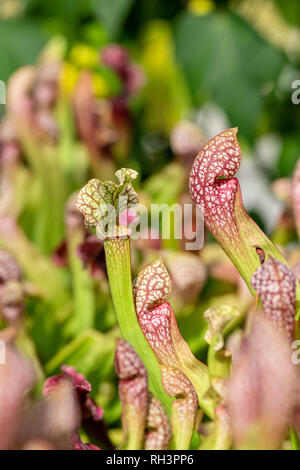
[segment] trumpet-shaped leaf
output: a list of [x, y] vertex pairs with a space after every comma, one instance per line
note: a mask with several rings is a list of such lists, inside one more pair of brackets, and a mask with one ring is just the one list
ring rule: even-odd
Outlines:
[[292, 201], [294, 216], [296, 226], [297, 228], [299, 238], [300, 236], [300, 161], [299, 159], [295, 168], [293, 177], [292, 182]]
[[206, 310], [203, 316], [207, 320], [209, 327], [204, 337], [209, 345], [207, 357], [208, 370], [210, 378], [210, 382], [211, 386], [208, 392], [208, 395], [215, 398], [216, 403], [222, 403], [224, 399], [226, 387], [226, 380], [229, 374], [231, 366], [231, 352], [224, 348], [224, 333], [229, 323], [235, 320], [239, 317], [238, 311], [234, 308], [227, 305], [222, 305], [214, 308], [212, 307]]
[[232, 434], [229, 416], [225, 406], [219, 405], [215, 410], [215, 418], [212, 432], [204, 439], [199, 448], [199, 450], [226, 450], [230, 449], [232, 440]]
[[161, 403], [153, 394], [150, 398], [150, 401], [147, 419], [147, 430], [145, 440], [145, 450], [162, 450], [167, 449], [171, 438], [171, 429], [168, 417]]
[[126, 441], [126, 448], [132, 450], [138, 450], [143, 448], [144, 434], [146, 423], [148, 407], [148, 381], [147, 372], [141, 360], [129, 343], [122, 339], [118, 339], [117, 343], [115, 359], [115, 366], [116, 372], [119, 378], [119, 391], [122, 407], [122, 423], [124, 434]]
[[260, 247], [266, 254], [270, 254], [285, 263], [286, 261], [278, 250], [245, 211], [242, 201], [241, 192], [238, 180], [234, 176], [240, 167], [241, 159], [241, 152], [237, 137], [237, 128], [232, 128], [221, 133], [207, 142], [202, 148], [195, 160], [191, 171], [189, 184], [191, 196], [194, 202], [201, 210], [207, 227], [233, 262], [253, 293], [250, 280], [253, 273], [259, 266], [259, 260], [257, 254], [256, 247]]
[[198, 399], [194, 387], [188, 378], [181, 370], [171, 366], [167, 366], [161, 365], [162, 383], [167, 394], [171, 397], [175, 399], [172, 405], [172, 414], [171, 421], [176, 449], [184, 450], [189, 448], [193, 433], [198, 406]]
[[[74, 367], [63, 365], [61, 367], [62, 373], [58, 375], [49, 377], [46, 381], [43, 388], [43, 394], [46, 396], [56, 393], [61, 383], [69, 382], [74, 392], [74, 397], [78, 406], [82, 421], [82, 426], [88, 428], [90, 423], [91, 424], [102, 433], [102, 427], [103, 409], [97, 405], [93, 399], [88, 395], [92, 389], [90, 384], [86, 379], [84, 375], [77, 372]], [[76, 449], [90, 449], [96, 447], [89, 444], [85, 444], [81, 442], [77, 431], [73, 433], [72, 442], [72, 446]]]
[[252, 286], [257, 292], [261, 299], [263, 309], [266, 316], [278, 330], [286, 333], [291, 341], [294, 336], [295, 317], [296, 305], [296, 281], [294, 275], [287, 265], [270, 256], [268, 260], [253, 274], [251, 281]]
[[250, 449], [274, 449], [278, 448], [285, 434], [288, 425], [291, 421], [292, 415], [297, 402], [297, 386], [298, 378], [296, 369], [291, 360], [291, 352], [287, 338], [277, 332], [269, 320], [257, 312], [254, 317], [249, 335], [244, 339], [233, 363], [233, 374], [228, 385], [227, 394], [228, 411], [231, 419], [235, 446]]
[[35, 383], [35, 375], [32, 366], [11, 346], [7, 344], [6, 351], [6, 363], [0, 365], [0, 421], [1, 429], [6, 431], [1, 433], [0, 440], [0, 449], [7, 449], [14, 446], [22, 422], [26, 396], [26, 391]]
[[22, 277], [22, 272], [20, 267], [19, 265], [13, 256], [8, 252], [4, 250], [0, 250], [0, 284], [3, 284], [9, 281], [21, 281], [23, 276]]
[[157, 260], [144, 267], [137, 277], [134, 283], [134, 291], [138, 321], [146, 338], [157, 358], [161, 368], [163, 386], [169, 395], [177, 398], [172, 407], [172, 422], [174, 430], [182, 432], [181, 414], [186, 426], [189, 418], [191, 432], [194, 425], [195, 413], [197, 409], [196, 392], [201, 407], [211, 416], [213, 415], [212, 402], [203, 398], [209, 386], [207, 367], [195, 358], [181, 335], [172, 309], [167, 300], [171, 292], [171, 280], [162, 260]]

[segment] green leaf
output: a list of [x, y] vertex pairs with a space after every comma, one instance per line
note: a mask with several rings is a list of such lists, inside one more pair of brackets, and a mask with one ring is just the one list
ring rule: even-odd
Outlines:
[[4, 21], [0, 21], [0, 41], [2, 45], [5, 45], [5, 53], [2, 53], [0, 57], [0, 71], [1, 69], [0, 79], [6, 81], [13, 72], [18, 68], [24, 65], [34, 63], [38, 55], [46, 41], [47, 37], [39, 25], [39, 24], [31, 20], [19, 18]]
[[147, 82], [145, 89], [143, 91], [144, 109], [143, 116], [143, 123], [148, 131], [157, 132], [169, 138], [169, 133], [173, 127], [191, 107], [191, 101], [188, 87], [181, 69], [176, 62], [175, 57], [172, 33], [170, 26], [166, 21], [158, 20], [153, 20], [144, 30], [142, 40], [142, 48], [141, 60], [146, 72]]
[[285, 133], [285, 134], [282, 140], [282, 147], [280, 157], [277, 164], [276, 177], [288, 177], [292, 174], [297, 162], [300, 152], [300, 148], [299, 137], [298, 133]]
[[[171, 204], [178, 199], [179, 196], [184, 189], [186, 182], [186, 175], [182, 170], [182, 166], [174, 162], [172, 162], [166, 166], [158, 172], [153, 174], [145, 181], [144, 188], [145, 192], [149, 195], [153, 204]], [[167, 185], [165, 181], [172, 181], [172, 185]]]
[[295, 25], [299, 26], [300, 24], [300, 3], [296, 1], [279, 0], [275, 0], [275, 3], [286, 20], [292, 24]]
[[291, 446], [292, 450], [300, 450], [300, 445], [297, 433], [294, 428], [290, 428], [290, 434]]
[[92, 329], [86, 331], [60, 350], [45, 366], [45, 371], [47, 376], [56, 374], [60, 371], [60, 366], [64, 364], [71, 365], [76, 368], [79, 372], [83, 373], [91, 383], [95, 391], [100, 382], [111, 379], [114, 374], [114, 360], [115, 340], [118, 335], [118, 330], [103, 334]]
[[225, 110], [233, 124], [238, 123], [241, 132], [248, 137], [252, 135], [262, 111], [263, 99], [262, 89], [265, 84], [276, 81], [285, 62], [284, 56], [260, 37], [257, 32], [240, 17], [229, 11], [216, 11], [206, 16], [196, 16], [186, 13], [180, 16], [175, 33], [175, 39], [178, 58], [186, 73], [187, 78], [196, 103], [200, 103], [204, 100], [212, 100]]
[[73, 306], [73, 311], [64, 331], [73, 337], [88, 328], [92, 328], [94, 324], [96, 304], [95, 294], [94, 290], [95, 282], [90, 274], [89, 270], [84, 267], [82, 261], [78, 256], [77, 250], [80, 243], [83, 243], [84, 239], [84, 235], [81, 227], [75, 227], [71, 230], [67, 231], [67, 241], [68, 259], [70, 270], [72, 286]]
[[134, 0], [115, 0], [111, 1], [103, 0], [91, 0], [91, 7], [94, 13], [105, 26], [112, 37], [117, 36], [133, 4]]

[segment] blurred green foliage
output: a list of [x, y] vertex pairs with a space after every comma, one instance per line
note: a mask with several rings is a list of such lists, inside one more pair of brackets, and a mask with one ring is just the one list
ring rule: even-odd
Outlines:
[[5, 53], [1, 54], [0, 65], [1, 80], [7, 81], [12, 72], [21, 66], [34, 63], [38, 54], [44, 45], [48, 36], [39, 23], [29, 18], [12, 18], [14, 19], [0, 21], [0, 38], [1, 44], [5, 45]]
[[276, 5], [278, 6], [283, 15], [287, 20], [288, 21], [293, 24], [298, 25], [300, 24], [300, 6], [299, 2], [295, 1], [277, 0], [275, 0]]
[[231, 122], [238, 123], [240, 132], [250, 138], [259, 127], [264, 98], [262, 94], [262, 87], [270, 82], [275, 84], [280, 73], [286, 62], [283, 54], [267, 43], [240, 17], [229, 11], [221, 11], [203, 17], [186, 14], [182, 15], [179, 19], [175, 33], [176, 46], [179, 60], [185, 71], [193, 96], [195, 104], [200, 104], [206, 100], [213, 101], [228, 112]]
[[[252, 140], [263, 131], [281, 131], [290, 111], [288, 106], [282, 107], [290, 102], [290, 93], [279, 96], [276, 91], [281, 73], [288, 64], [297, 69], [298, 64], [274, 44], [262, 37], [245, 18], [235, 12], [235, 7], [248, 2], [242, 1], [212, 1], [213, 9], [205, 14], [195, 14], [193, 8], [187, 11], [189, 4], [198, 2], [179, 1], [117, 0], [111, 2], [104, 0], [56, 0], [51, 1], [25, 0], [16, 3], [21, 4], [20, 13], [8, 20], [4, 18], [0, 23], [0, 39], [6, 50], [0, 57], [0, 69], [1, 79], [6, 80], [13, 71], [25, 63], [33, 63], [47, 38], [54, 34], [64, 34], [68, 40], [69, 47], [84, 39], [98, 47], [103, 43], [115, 40], [122, 41], [136, 51], [140, 51], [148, 73], [148, 87], [145, 94], [145, 129], [152, 131], [155, 126], [163, 132], [167, 129], [192, 106], [197, 107], [208, 101], [218, 104], [227, 114], [232, 124], [238, 124], [242, 135]], [[293, 25], [299, 24], [299, 4], [292, 0], [273, 0], [283, 19]], [[161, 67], [159, 61], [165, 60], [165, 67]], [[158, 109], [163, 98], [165, 104]], [[280, 113], [280, 122], [276, 117]], [[261, 12], [257, 11], [258, 18]]]

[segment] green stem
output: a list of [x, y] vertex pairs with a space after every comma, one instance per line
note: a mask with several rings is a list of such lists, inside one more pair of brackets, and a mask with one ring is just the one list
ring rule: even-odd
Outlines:
[[296, 431], [292, 428], [290, 428], [290, 434], [291, 446], [292, 450], [300, 450], [300, 445], [298, 437]]
[[24, 323], [22, 323], [19, 330], [18, 335], [16, 339], [16, 343], [20, 348], [20, 349], [24, 354], [31, 362], [34, 368], [37, 383], [39, 384], [43, 383], [45, 379], [45, 375], [42, 367], [38, 358], [36, 350], [34, 343], [26, 331], [26, 327]]
[[79, 244], [83, 242], [83, 232], [80, 226], [71, 230], [67, 231], [68, 256], [72, 280], [73, 306], [73, 314], [67, 327], [67, 332], [74, 337], [81, 332], [88, 328], [92, 328], [94, 326], [95, 314], [95, 304], [94, 281], [91, 276], [89, 270], [84, 268], [82, 260], [77, 255], [77, 248]]
[[61, 272], [48, 258], [44, 256], [26, 236], [14, 219], [12, 221], [12, 228], [8, 231], [2, 231], [0, 226], [0, 247], [7, 249], [14, 255], [24, 269], [28, 280], [34, 284], [38, 289], [41, 296], [45, 296], [46, 299], [57, 306], [64, 305], [68, 299], [67, 292], [63, 277]]
[[33, 238], [39, 248], [44, 252], [51, 253], [61, 240], [63, 233], [63, 219], [61, 213], [61, 208], [64, 203], [67, 192], [58, 153], [57, 147], [48, 143], [40, 142], [33, 138], [29, 131], [22, 134], [22, 142], [26, 156], [37, 181], [37, 193], [34, 202], [34, 210], [38, 213], [39, 217], [35, 217], [35, 222], [33, 225]]
[[231, 357], [227, 357], [224, 350], [215, 350], [214, 348], [216, 341], [213, 340], [211, 344], [208, 349], [207, 360], [209, 375], [212, 377], [218, 377], [226, 379], [230, 371], [231, 363]]
[[150, 391], [160, 399], [170, 415], [172, 401], [164, 391], [161, 381], [161, 372], [157, 360], [146, 339], [139, 325], [136, 314], [133, 297], [131, 273], [130, 251], [129, 238], [117, 238], [115, 239], [106, 239], [104, 243], [106, 258], [106, 263], [111, 293], [114, 307], [117, 317], [121, 332], [123, 338], [130, 343], [140, 357], [148, 371], [149, 383]]
[[[234, 264], [245, 281], [254, 296], [255, 292], [251, 285], [251, 279], [253, 274], [260, 266], [259, 258], [256, 251], [256, 247], [260, 247], [264, 251], [266, 258], [270, 255], [287, 265], [287, 261], [279, 250], [251, 218], [245, 210], [242, 200], [240, 189], [236, 194], [234, 204], [234, 218], [231, 223], [235, 229], [231, 238], [224, 231], [220, 230], [213, 234], [217, 241]], [[296, 284], [296, 295], [295, 340], [300, 337], [299, 327], [300, 309], [300, 286], [298, 281]]]
[[144, 444], [144, 438], [145, 426], [144, 417], [136, 414], [136, 410], [134, 408], [130, 414], [130, 410], [128, 410], [128, 422], [129, 426], [127, 432], [128, 436], [127, 437], [126, 443], [123, 450], [143, 450]]

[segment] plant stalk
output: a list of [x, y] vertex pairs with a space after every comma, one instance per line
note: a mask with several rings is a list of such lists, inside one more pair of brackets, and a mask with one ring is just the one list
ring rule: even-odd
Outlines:
[[121, 332], [123, 338], [130, 343], [142, 360], [148, 372], [149, 386], [151, 392], [159, 398], [170, 416], [172, 399], [164, 391], [161, 381], [161, 372], [157, 360], [144, 335], [139, 325], [135, 309], [132, 288], [130, 246], [128, 238], [116, 238], [114, 239], [106, 239], [104, 243], [107, 270], [112, 298], [114, 307], [117, 317]]

